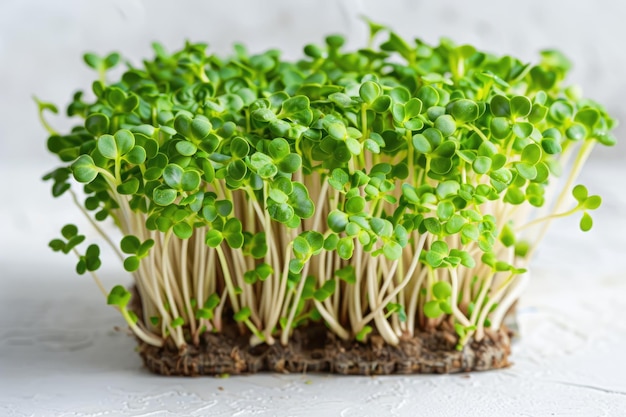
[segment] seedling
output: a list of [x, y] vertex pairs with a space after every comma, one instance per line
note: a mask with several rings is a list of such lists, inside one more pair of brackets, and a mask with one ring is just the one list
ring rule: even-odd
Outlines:
[[[90, 273], [139, 339], [158, 348], [170, 340], [180, 350], [201, 344], [203, 332], [220, 333], [229, 322], [250, 337], [250, 344], [289, 345], [294, 329], [322, 323], [341, 340], [365, 342], [376, 333], [389, 345], [448, 324], [457, 333], [459, 350], [470, 340], [481, 342], [487, 328], [500, 329], [505, 314], [519, 296], [518, 285], [533, 254], [554, 218], [580, 214], [583, 232], [592, 227], [591, 213], [602, 202], [575, 181], [595, 144], [614, 145], [613, 122], [601, 105], [580, 97], [578, 90], [562, 83], [571, 64], [557, 51], [543, 51], [539, 64], [528, 64], [510, 56], [497, 56], [444, 39], [435, 47], [418, 40], [408, 42], [386, 28], [372, 24], [371, 46], [357, 51], [344, 51], [342, 36], [328, 36], [324, 45], [306, 45], [301, 61], [285, 62], [276, 49], [252, 55], [240, 44], [229, 59], [208, 53], [206, 44], [186, 43], [182, 50], [172, 53], [155, 43], [156, 57], [139, 66], [123, 61], [127, 68], [119, 81], [106, 80], [107, 70], [123, 62], [116, 53], [102, 58], [89, 53], [84, 60], [99, 72], [90, 95], [77, 93], [66, 114], [81, 121], [68, 134], [57, 133], [49, 126], [48, 148], [63, 164], [43, 178], [51, 181], [54, 198], [69, 194], [133, 276], [141, 311], [129, 309], [131, 293], [120, 285], [107, 292], [97, 278], [101, 250], [68, 224], [50, 245], [55, 250], [78, 255], [77, 273]], [[112, 237], [98, 224], [112, 222], [122, 234]], [[39, 101], [40, 112], [57, 108]], [[375, 39], [386, 37], [376, 48]]]

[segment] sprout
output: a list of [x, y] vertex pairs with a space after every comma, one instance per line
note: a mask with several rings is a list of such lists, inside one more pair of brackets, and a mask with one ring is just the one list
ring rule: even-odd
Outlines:
[[[538, 65], [482, 52], [469, 45], [409, 43], [382, 26], [371, 23], [371, 49], [344, 52], [342, 36], [328, 36], [325, 45], [306, 45], [302, 61], [284, 62], [275, 50], [250, 56], [241, 46], [234, 57], [222, 58], [207, 52], [206, 45], [187, 43], [182, 50], [169, 54], [155, 44], [156, 57], [135, 68], [130, 63], [120, 79], [111, 82], [105, 76], [121, 59], [117, 53], [102, 57], [86, 53], [85, 62], [100, 74], [92, 89], [96, 99], [86, 103], [78, 92], [67, 111], [83, 121], [66, 134], [57, 133], [41, 118], [50, 135], [47, 146], [63, 164], [45, 176], [55, 198], [69, 192], [133, 276], [142, 305], [139, 314], [129, 308], [131, 293], [120, 285], [107, 292], [95, 273], [101, 265], [100, 248], [94, 243], [80, 250], [85, 238], [74, 225], [67, 225], [49, 245], [55, 251], [76, 253], [78, 274], [90, 272], [110, 304], [119, 310], [135, 334], [148, 344], [162, 347], [168, 338], [180, 349], [200, 342], [203, 331], [221, 332], [233, 320], [253, 344], [288, 344], [295, 328], [321, 321], [341, 339], [363, 342], [376, 333], [389, 345], [448, 323], [457, 333], [459, 350], [471, 339], [481, 341], [488, 327], [499, 329], [504, 313], [517, 298], [516, 285], [552, 220], [574, 214], [581, 214], [580, 229], [587, 232], [592, 226], [591, 214], [602, 202], [575, 181], [595, 144], [613, 145], [613, 121], [598, 103], [571, 95], [563, 83], [569, 64], [560, 54], [545, 51]], [[98, 224], [111, 221], [124, 235], [117, 244]], [[37, 101], [40, 112], [57, 110], [53, 105]], [[376, 48], [372, 39], [385, 34], [387, 39]], [[80, 202], [74, 192], [79, 186], [86, 199]]]

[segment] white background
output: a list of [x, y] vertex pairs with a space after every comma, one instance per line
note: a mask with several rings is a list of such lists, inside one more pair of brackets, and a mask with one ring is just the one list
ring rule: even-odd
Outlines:
[[[357, 17], [362, 14], [391, 26], [403, 36], [435, 42], [441, 35], [494, 52], [511, 54], [533, 62], [542, 48], [559, 48], [576, 64], [570, 80], [582, 86], [587, 95], [606, 105], [612, 115], [626, 122], [625, 75], [626, 3], [615, 1], [395, 1], [248, 1], [0, 0], [0, 217], [4, 221], [0, 227], [0, 415], [16, 416], [327, 415], [369, 415], [626, 416], [626, 361], [622, 360], [626, 337], [623, 313], [626, 309], [626, 279], [621, 262], [626, 252], [626, 211], [623, 127], [615, 131], [621, 143], [612, 149], [597, 149], [585, 171], [583, 180], [606, 201], [596, 217], [596, 228], [586, 235], [577, 231], [575, 218], [555, 225], [532, 266], [532, 283], [519, 310], [523, 337], [514, 347], [514, 367], [509, 370], [466, 376], [355, 378], [268, 375], [226, 379], [164, 379], [144, 372], [130, 339], [112, 329], [123, 322], [106, 304], [88, 278], [74, 276], [72, 260], [53, 253], [45, 245], [67, 221], [83, 223], [69, 199], [54, 200], [40, 177], [57, 163], [45, 148], [46, 133], [39, 125], [31, 95], [65, 106], [76, 89], [87, 89], [96, 75], [82, 64], [81, 53], [119, 51], [133, 63], [151, 55], [150, 42], [157, 40], [170, 49], [179, 48], [185, 39], [208, 42], [212, 51], [227, 55], [233, 42], [243, 41], [253, 52], [280, 47], [288, 59], [300, 56], [302, 44], [322, 41], [326, 33], [348, 34], [350, 48], [365, 44], [365, 26]], [[129, 282], [112, 257], [103, 272], [106, 285]], [[61, 130], [72, 125], [64, 117], [52, 118], [53, 125]]]

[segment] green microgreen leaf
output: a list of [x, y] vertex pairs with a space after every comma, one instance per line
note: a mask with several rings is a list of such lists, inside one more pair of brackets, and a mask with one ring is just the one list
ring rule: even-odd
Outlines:
[[452, 102], [447, 106], [447, 110], [453, 117], [456, 121], [460, 123], [464, 123], [471, 122], [475, 120], [479, 117], [479, 107], [474, 101], [466, 99], [461, 99]]
[[435, 319], [439, 317], [444, 314], [444, 313], [440, 306], [440, 302], [436, 300], [433, 300], [426, 302], [423, 309], [426, 316], [426, 317]]
[[589, 196], [584, 202], [583, 207], [587, 210], [594, 210], [600, 207], [602, 200], [600, 196]]
[[123, 252], [127, 254], [136, 254], [138, 251], [141, 244], [140, 239], [133, 235], [128, 235], [123, 237], [120, 243], [120, 247]]
[[193, 228], [187, 223], [182, 222], [184, 223], [179, 223], [174, 225], [173, 230], [174, 233], [178, 238], [183, 239], [187, 239], [191, 237], [193, 233]]
[[93, 181], [98, 175], [98, 171], [92, 158], [88, 155], [81, 155], [71, 166], [72, 171], [75, 179], [79, 182], [84, 183], [89, 183]]
[[128, 256], [124, 261], [123, 265], [125, 270], [129, 272], [133, 272], [137, 270], [138, 269], [140, 265], [140, 261], [139, 257], [135, 256]]
[[368, 335], [373, 331], [373, 327], [365, 325], [355, 336], [355, 339], [360, 342], [365, 342], [365, 339], [366, 341]]
[[542, 151], [540, 146], [534, 143], [531, 143], [524, 148], [521, 155], [521, 160], [528, 164], [533, 165], [537, 164], [540, 160], [542, 155]]
[[130, 300], [131, 296], [130, 292], [127, 291], [124, 287], [120, 285], [115, 285], [111, 290], [107, 298], [107, 304], [116, 306], [120, 308], [125, 308]]
[[324, 282], [323, 286], [314, 292], [314, 298], [318, 301], [323, 301], [330, 297], [335, 291], [336, 287], [336, 282], [333, 278]]
[[526, 117], [530, 114], [532, 107], [531, 101], [528, 97], [522, 96], [515, 96], [510, 99], [510, 111], [512, 116], [522, 118]]
[[61, 229], [61, 233], [64, 238], [68, 240], [74, 237], [78, 234], [78, 227], [72, 224], [67, 224]]
[[359, 91], [359, 95], [364, 102], [371, 104], [380, 96], [381, 92], [381, 88], [378, 84], [371, 81], [367, 81], [361, 85]]
[[346, 267], [339, 269], [335, 271], [335, 275], [343, 281], [344, 281], [349, 284], [354, 284], [356, 281], [356, 275], [354, 267], [351, 265], [346, 266]]
[[345, 237], [338, 240], [337, 246], [337, 254], [343, 259], [351, 259], [354, 249], [354, 241], [350, 237]]
[[190, 142], [184, 141], [180, 141], [175, 144], [176, 149], [181, 155], [186, 156], [191, 156], [195, 154], [197, 150], [197, 146], [194, 144]]
[[180, 327], [184, 325], [184, 319], [181, 317], [176, 317], [176, 318], [172, 320], [170, 324], [174, 328]]
[[576, 200], [580, 203], [584, 203], [585, 201], [588, 197], [588, 193], [587, 188], [583, 185], [576, 185], [572, 190], [572, 194]]
[[177, 193], [175, 190], [166, 188], [156, 188], [153, 192], [153, 199], [156, 204], [162, 206], [167, 206], [171, 204], [175, 201], [177, 197]]
[[345, 207], [348, 214], [356, 214], [361, 212], [365, 209], [366, 202], [364, 198], [360, 196], [355, 196], [350, 198], [349, 198], [347, 202]]
[[235, 218], [230, 218], [224, 225], [222, 232], [222, 234], [230, 247], [235, 249], [243, 247], [244, 238], [242, 232], [242, 226], [241, 221]]
[[580, 229], [585, 232], [590, 230], [591, 229], [593, 225], [593, 221], [590, 215], [586, 212], [584, 212], [582, 217], [580, 221]]
[[222, 233], [217, 230], [209, 230], [206, 234], [205, 241], [207, 245], [213, 248], [215, 248], [219, 246], [222, 242], [223, 241], [223, 237]]
[[383, 253], [387, 259], [391, 260], [395, 260], [400, 258], [402, 254], [402, 246], [397, 242], [393, 241], [389, 241], [384, 244], [383, 249]]
[[456, 124], [454, 119], [449, 115], [440, 115], [435, 121], [435, 128], [441, 132], [444, 137], [450, 136], [455, 132], [456, 128]]
[[329, 228], [335, 232], [339, 233], [343, 231], [349, 222], [348, 217], [345, 213], [344, 213], [337, 210], [330, 212], [327, 219]]
[[235, 313], [233, 317], [236, 322], [243, 322], [249, 319], [251, 314], [251, 311], [249, 307], [244, 307], [236, 313]]
[[108, 132], [110, 122], [108, 116], [102, 113], [93, 113], [86, 118], [85, 123], [85, 128], [91, 133], [96, 136], [102, 135]]
[[441, 281], [434, 284], [432, 289], [434, 297], [440, 300], [442, 300], [446, 299], [452, 294], [452, 290], [451, 286], [448, 282], [442, 281]]

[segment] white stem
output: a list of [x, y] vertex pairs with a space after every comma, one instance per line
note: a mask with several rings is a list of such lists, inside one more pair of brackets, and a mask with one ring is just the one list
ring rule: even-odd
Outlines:
[[288, 340], [291, 330], [292, 324], [296, 314], [298, 305], [303, 291], [306, 280], [306, 276], [308, 272], [308, 268], [311, 262], [307, 262], [302, 272], [302, 275], [299, 282], [296, 295], [293, 300], [292, 305], [285, 327], [281, 336], [281, 344], [286, 345], [288, 344]]
[[[412, 261], [401, 283], [381, 302], [366, 316], [361, 321], [359, 324], [359, 329], [361, 328], [377, 315], [380, 314], [387, 304], [392, 301], [395, 296], [409, 283], [418, 265], [420, 254], [427, 236], [427, 234], [423, 234], [420, 238], [418, 245], [418, 252], [414, 256]], [[371, 307], [374, 307], [373, 303]]]
[[324, 319], [333, 332], [337, 334], [340, 338], [347, 341], [350, 337], [349, 333], [338, 323], [334, 316], [329, 313], [325, 308], [322, 303], [317, 300], [313, 300], [315, 305], [320, 314]]
[[188, 247], [189, 239], [182, 239], [181, 244], [181, 274], [182, 288], [184, 301], [190, 327], [191, 333], [195, 335], [196, 329], [196, 321], [191, 303], [191, 297], [192, 295], [189, 290], [189, 276], [187, 268], [188, 252]]
[[126, 308], [120, 309], [119, 310], [127, 322], [133, 332], [142, 340], [146, 343], [155, 346], [159, 347], [163, 346], [163, 339], [157, 336], [147, 332], [140, 328], [130, 316]]
[[509, 288], [506, 295], [499, 304], [492, 314], [491, 322], [494, 329], [499, 329], [501, 326], [505, 316], [514, 302], [518, 300], [521, 294], [528, 284], [529, 280], [528, 273], [523, 273], [518, 278]]
[[117, 246], [113, 242], [111, 239], [99, 226], [87, 212], [78, 200], [77, 196], [71, 189], [70, 191], [71, 195], [74, 203], [81, 211], [101, 237], [105, 240], [112, 249], [116, 255], [117, 255], [121, 262], [124, 262], [124, 257]]
[[469, 320], [463, 314], [458, 307], [458, 290], [459, 286], [458, 281], [457, 272], [455, 268], [450, 268], [449, 270], [450, 274], [452, 291], [451, 300], [453, 316], [463, 325], [467, 327], [471, 324]]
[[[385, 317], [382, 311], [385, 305], [381, 304], [370, 314], [373, 318], [376, 326], [380, 334], [387, 343], [394, 346], [399, 343], [398, 337], [393, 331]], [[374, 268], [369, 268], [367, 272], [367, 283], [368, 295], [370, 302], [370, 306], [375, 307], [377, 297], [376, 288], [376, 273]]]

